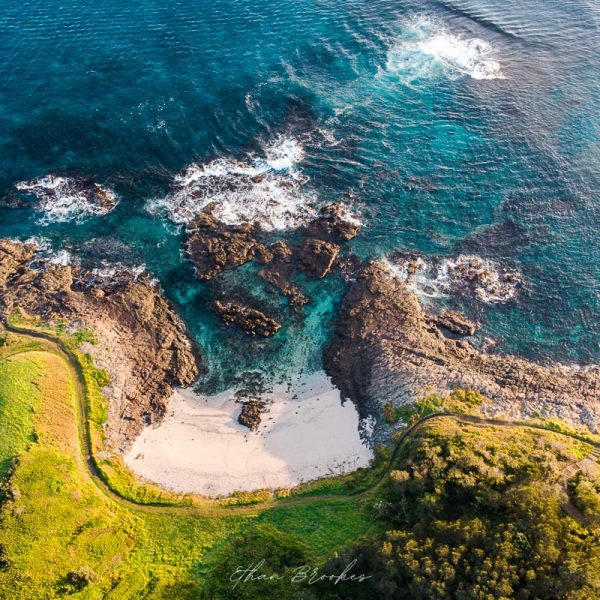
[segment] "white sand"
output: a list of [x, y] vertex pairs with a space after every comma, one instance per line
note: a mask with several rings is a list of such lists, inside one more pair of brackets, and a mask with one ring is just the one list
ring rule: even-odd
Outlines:
[[287, 385], [280, 385], [264, 397], [273, 401], [263, 419], [258, 432], [253, 432], [236, 421], [242, 406], [233, 400], [233, 390], [211, 397], [199, 396], [188, 390], [177, 390], [171, 398], [171, 412], [158, 427], [145, 429], [125, 457], [126, 464], [138, 475], [176, 492], [190, 492], [210, 496], [226, 495], [236, 491], [249, 491], [264, 488], [286, 488], [327, 475], [347, 473], [369, 464], [372, 453], [359, 436], [359, 418], [353, 403], [349, 401], [342, 406], [339, 392], [322, 372], [298, 381], [289, 390]]

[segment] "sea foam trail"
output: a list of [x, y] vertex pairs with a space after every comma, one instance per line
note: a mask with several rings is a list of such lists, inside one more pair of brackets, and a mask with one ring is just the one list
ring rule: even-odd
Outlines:
[[400, 76], [408, 82], [423, 78], [430, 78], [441, 72], [451, 79], [466, 76], [479, 80], [505, 79], [500, 63], [494, 57], [494, 49], [487, 41], [477, 38], [471, 38], [451, 32], [446, 25], [436, 19], [426, 16], [419, 16], [407, 20], [402, 28], [402, 39], [391, 47], [387, 53], [386, 66], [386, 73]]
[[304, 157], [304, 151], [298, 141], [290, 137], [280, 137], [270, 144], [263, 147], [261, 154], [250, 154], [243, 160], [238, 161], [226, 158], [220, 158], [204, 164], [192, 164], [185, 171], [174, 178], [172, 192], [164, 198], [149, 202], [147, 208], [151, 214], [165, 215], [176, 224], [185, 224], [192, 220], [195, 214], [211, 203], [216, 203], [215, 215], [227, 224], [238, 224], [244, 222], [256, 223], [266, 231], [290, 229], [301, 225], [314, 216], [313, 196], [302, 189], [308, 178], [303, 174], [299, 164]]
[[112, 190], [87, 178], [47, 175], [36, 179], [17, 183], [15, 187], [21, 193], [32, 196], [36, 199], [35, 209], [42, 213], [39, 222], [43, 225], [55, 222], [80, 221], [87, 217], [105, 215], [112, 211], [118, 203], [118, 197]]

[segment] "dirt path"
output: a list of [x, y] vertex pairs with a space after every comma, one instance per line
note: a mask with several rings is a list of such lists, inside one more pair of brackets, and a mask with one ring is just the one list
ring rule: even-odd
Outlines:
[[[440, 418], [450, 418], [459, 423], [486, 426], [515, 427], [547, 431], [582, 441], [595, 448], [592, 454], [600, 453], [600, 443], [593, 443], [578, 435], [554, 431], [542, 425], [522, 423], [444, 412], [438, 412], [425, 415], [403, 432], [395, 444], [387, 465], [375, 483], [365, 490], [352, 494], [336, 494], [305, 496], [275, 499], [250, 505], [241, 505], [224, 506], [207, 499], [205, 505], [181, 506], [166, 504], [144, 504], [135, 502], [120, 495], [105, 482], [93, 456], [88, 420], [87, 390], [84, 377], [77, 359], [70, 350], [49, 334], [5, 325], [7, 330], [31, 340], [42, 340], [50, 347], [44, 350], [62, 357], [72, 377], [77, 397], [76, 408], [81, 455], [92, 480], [100, 490], [114, 501], [132, 510], [147, 512], [210, 516], [219, 516], [249, 514], [256, 514], [272, 508], [288, 508], [351, 498], [358, 499], [366, 497], [383, 484], [403, 447], [418, 430], [429, 421]], [[40, 348], [31, 347], [9, 353], [4, 358], [34, 351], [40, 352]], [[579, 521], [582, 516], [573, 514], [565, 505], [565, 510], [574, 518]]]

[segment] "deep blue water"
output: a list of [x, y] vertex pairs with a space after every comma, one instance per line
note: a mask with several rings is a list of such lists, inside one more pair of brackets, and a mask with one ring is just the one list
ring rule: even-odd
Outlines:
[[[122, 200], [110, 215], [46, 224], [36, 210], [0, 209], [0, 236], [44, 236], [56, 250], [64, 248], [93, 262], [104, 258], [145, 265], [156, 274], [209, 356], [211, 384], [224, 385], [239, 371], [255, 368], [316, 368], [344, 282], [337, 278], [308, 285], [314, 298], [304, 321], [296, 316], [273, 340], [255, 341], [222, 329], [207, 308], [212, 287], [195, 281], [189, 265], [181, 257], [182, 232], [162, 214], [149, 214], [147, 202], [168, 196], [175, 175], [192, 163], [205, 164], [218, 159], [248, 164], [272, 145], [292, 141], [302, 152], [294, 166], [303, 181], [293, 193], [315, 205], [340, 199], [350, 204], [365, 224], [352, 249], [363, 257], [388, 255], [397, 249], [428, 255], [474, 253], [521, 271], [525, 285], [513, 301], [489, 305], [459, 295], [439, 300], [462, 307], [485, 323], [483, 334], [501, 340], [500, 349], [531, 357], [581, 363], [600, 360], [599, 328], [600, 312], [600, 149], [597, 133], [600, 121], [600, 11], [595, 1], [519, 0], [458, 0], [454, 2], [260, 0], [127, 0], [4, 0], [0, 8], [0, 195], [9, 194], [17, 182], [49, 174], [90, 176], [115, 190]], [[243, 280], [277, 312], [286, 306], [259, 286], [251, 267], [224, 277], [233, 286]]]

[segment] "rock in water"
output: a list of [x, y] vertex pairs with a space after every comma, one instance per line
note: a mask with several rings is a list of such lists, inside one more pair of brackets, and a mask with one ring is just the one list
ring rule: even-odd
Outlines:
[[298, 264], [301, 269], [316, 278], [323, 278], [330, 272], [335, 261], [340, 251], [340, 246], [332, 243], [317, 239], [309, 239], [303, 243], [298, 254]]
[[434, 319], [436, 323], [453, 333], [464, 336], [471, 336], [475, 334], [478, 328], [476, 323], [473, 322], [463, 315], [455, 311], [448, 310], [438, 317]]
[[223, 302], [216, 300], [213, 306], [225, 324], [235, 324], [239, 326], [250, 335], [260, 335], [264, 337], [271, 337], [281, 328], [281, 324], [266, 315], [262, 311], [231, 302]]
[[103, 390], [109, 401], [108, 420], [106, 429], [111, 447], [123, 449], [140, 433], [145, 423], [160, 420], [165, 413], [174, 386], [188, 386], [197, 378], [200, 370], [199, 356], [183, 323], [160, 290], [146, 274], [132, 273], [127, 278], [121, 271], [118, 278], [110, 278], [111, 269], [95, 273], [83, 270], [79, 266], [50, 264], [34, 269], [27, 264], [35, 256], [35, 246], [0, 239], [0, 313], [4, 318], [15, 310], [50, 321], [64, 319], [74, 326], [92, 328], [100, 343], [85, 349], [94, 357], [96, 365], [107, 370], [110, 376], [110, 385]]
[[483, 409], [492, 414], [504, 414], [512, 417], [540, 415], [559, 418], [597, 431], [600, 421], [600, 366], [570, 367], [559, 365], [545, 367], [519, 358], [480, 352], [465, 341], [448, 339], [432, 322], [432, 317], [424, 311], [415, 295], [400, 278], [394, 277], [385, 263], [377, 261], [368, 264], [359, 274], [343, 300], [335, 336], [325, 352], [325, 369], [345, 396], [353, 399], [364, 413], [380, 414], [385, 403], [390, 400], [396, 406], [412, 403], [426, 392], [445, 393], [455, 388], [474, 389], [491, 400]]
[[360, 223], [350, 212], [347, 207], [339, 203], [333, 203], [322, 208], [318, 217], [308, 224], [306, 227], [307, 236], [337, 243], [341, 243], [353, 239], [357, 234], [360, 228]]
[[253, 260], [260, 262], [270, 262], [272, 255], [265, 245], [256, 239], [257, 229], [251, 225], [246, 223], [238, 225], [227, 225], [217, 219], [212, 213], [213, 207], [209, 206], [204, 212], [198, 213], [187, 228], [187, 235], [186, 250], [195, 268], [198, 278], [202, 280], [209, 280], [225, 270], [237, 267]]

